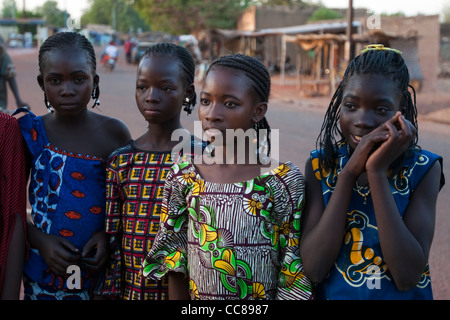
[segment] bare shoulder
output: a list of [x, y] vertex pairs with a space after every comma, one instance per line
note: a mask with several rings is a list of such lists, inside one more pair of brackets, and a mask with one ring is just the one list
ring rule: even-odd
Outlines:
[[114, 137], [125, 137], [127, 141], [131, 138], [130, 132], [127, 126], [124, 122], [119, 119], [108, 116], [95, 113], [92, 113], [93, 119], [97, 124], [99, 129], [107, 135]]

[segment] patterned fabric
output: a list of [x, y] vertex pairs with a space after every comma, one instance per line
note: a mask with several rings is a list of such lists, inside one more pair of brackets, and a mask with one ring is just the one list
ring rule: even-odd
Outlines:
[[304, 203], [304, 182], [302, 174], [296, 166], [289, 162], [272, 171], [245, 182], [225, 184], [213, 183], [203, 180], [190, 161], [174, 165], [167, 178], [161, 217], [161, 225], [154, 244], [143, 265], [143, 275], [157, 280], [170, 271], [182, 272], [189, 275], [191, 299], [311, 299], [311, 285], [308, 279], [304, 276], [302, 262], [299, 254], [300, 220]]
[[[317, 299], [361, 299], [365, 300], [374, 299], [432, 299], [432, 291], [429, 267], [427, 266], [420, 281], [414, 289], [407, 291], [399, 291], [395, 284], [384, 260], [380, 246], [376, 218], [370, 194], [365, 205], [363, 197], [357, 193], [355, 184], [347, 216], [346, 233], [339, 256], [328, 277], [317, 288]], [[405, 160], [402, 166], [401, 174], [397, 175], [390, 174], [389, 179], [393, 195], [402, 217], [408, 205], [410, 196], [427, 172], [436, 161], [442, 161], [441, 157], [424, 150], [415, 152], [414, 156]], [[335, 187], [339, 174], [349, 159], [349, 148], [348, 144], [341, 144], [338, 150], [337, 169], [333, 172], [322, 171], [323, 178], [320, 173], [318, 151], [311, 152], [312, 165], [317, 179], [321, 181], [324, 203], [326, 207]], [[444, 182], [442, 174], [441, 188]]]
[[[32, 157], [29, 193], [29, 199], [32, 210], [31, 217], [36, 227], [46, 233], [67, 238], [81, 251], [93, 234], [104, 229], [105, 213], [105, 167], [102, 159], [86, 155], [68, 153], [55, 147], [48, 141], [41, 117], [37, 117], [30, 113], [19, 119], [22, 133]], [[72, 294], [66, 285], [66, 277], [59, 277], [52, 273], [36, 249], [31, 249], [29, 259], [25, 262], [24, 271], [27, 279], [55, 293], [60, 289], [70, 295]], [[88, 273], [81, 265], [81, 286], [85, 289], [91, 288], [95, 283], [95, 276]]]
[[[20, 128], [15, 118], [3, 113], [0, 113], [0, 190], [0, 296], [2, 291], [6, 261], [15, 223], [22, 223], [26, 232], [26, 189], [25, 160], [21, 133]], [[15, 218], [21, 218], [21, 221]]]
[[107, 268], [105, 281], [102, 295], [114, 295], [126, 300], [164, 300], [168, 298], [168, 285], [166, 277], [158, 281], [147, 279], [140, 275], [141, 264], [146, 254], [150, 249], [159, 228], [159, 224], [165, 179], [171, 167], [178, 158], [174, 158], [170, 152], [148, 152], [137, 149], [132, 140], [128, 145], [115, 151], [109, 159], [107, 169], [107, 181], [106, 232], [111, 235], [111, 244], [112, 252], [111, 265]]

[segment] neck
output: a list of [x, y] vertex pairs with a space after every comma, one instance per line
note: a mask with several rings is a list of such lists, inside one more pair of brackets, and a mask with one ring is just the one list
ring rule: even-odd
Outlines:
[[[178, 139], [181, 135], [173, 132], [178, 129], [184, 129], [179, 121], [177, 123], [171, 124], [149, 124], [148, 128], [145, 134], [138, 139], [136, 141], [142, 149], [148, 150], [163, 151], [171, 150], [174, 147], [179, 143]], [[172, 134], [174, 137], [174, 141], [172, 141]]]

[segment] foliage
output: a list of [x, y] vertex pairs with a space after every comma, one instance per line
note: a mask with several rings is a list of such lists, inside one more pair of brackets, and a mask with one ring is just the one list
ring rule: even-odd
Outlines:
[[130, 2], [125, 0], [90, 0], [89, 10], [84, 13], [81, 18], [82, 27], [88, 24], [101, 24], [110, 25], [118, 31], [127, 32], [132, 31], [134, 32], [138, 29], [145, 31], [149, 30], [149, 26]]
[[51, 25], [52, 26], [61, 28], [66, 26], [66, 22], [70, 15], [65, 11], [59, 10], [57, 1], [50, 1], [45, 2], [42, 6], [37, 8], [36, 11], [37, 14], [44, 17], [46, 21], [47, 25]]
[[250, 5], [255, 3], [255, 1], [247, 0], [134, 0], [135, 5], [141, 14], [151, 24], [152, 30], [165, 31], [177, 35], [191, 33], [206, 28], [235, 28], [237, 19], [242, 12]]
[[338, 12], [334, 10], [325, 7], [321, 7], [316, 10], [313, 13], [309, 20], [310, 21], [328, 20], [333, 19], [340, 19], [344, 17]]

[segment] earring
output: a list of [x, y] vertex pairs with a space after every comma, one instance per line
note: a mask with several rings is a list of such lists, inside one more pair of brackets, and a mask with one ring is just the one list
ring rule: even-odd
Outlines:
[[184, 108], [183, 110], [187, 112], [189, 114], [191, 114], [193, 110], [194, 106], [190, 103], [190, 99], [187, 97], [186, 97], [183, 103]]
[[49, 101], [48, 100], [48, 99], [45, 92], [44, 93], [44, 101], [45, 105], [47, 108], [49, 112], [54, 112], [54, 110]]
[[98, 96], [99, 98], [99, 88], [96, 86], [94, 86], [92, 93], [92, 95], [91, 96], [94, 101], [94, 103], [92, 107], [93, 108], [94, 108], [99, 105], [100, 105], [100, 102]]

